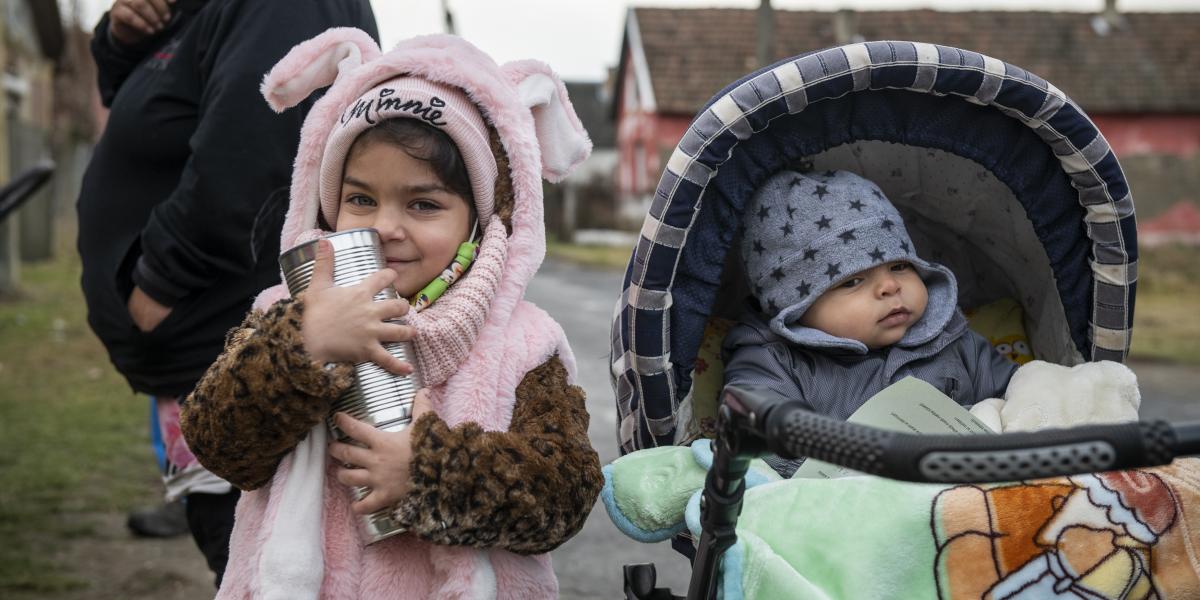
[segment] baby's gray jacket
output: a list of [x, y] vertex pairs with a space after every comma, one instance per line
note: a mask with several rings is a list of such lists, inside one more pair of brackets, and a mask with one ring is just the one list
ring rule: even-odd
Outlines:
[[730, 331], [724, 340], [722, 353], [725, 361], [725, 383], [764, 387], [787, 398], [800, 400], [812, 412], [844, 420], [876, 393], [907, 376], [912, 376], [931, 384], [965, 407], [991, 397], [1002, 398], [1017, 365], [1004, 357], [983, 337], [968, 329], [966, 320], [957, 309], [940, 334], [924, 344], [908, 348], [892, 346], [863, 354], [825, 349], [811, 349], [788, 342], [771, 331], [767, 323], [750, 311]]

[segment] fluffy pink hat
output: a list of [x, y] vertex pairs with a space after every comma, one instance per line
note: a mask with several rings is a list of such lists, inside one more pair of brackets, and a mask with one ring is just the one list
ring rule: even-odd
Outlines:
[[461, 90], [423, 79], [408, 77], [399, 77], [385, 82], [369, 90], [346, 107], [331, 131], [321, 160], [319, 188], [321, 211], [327, 223], [335, 229], [344, 165], [350, 148], [361, 133], [384, 120], [394, 118], [411, 118], [438, 128], [448, 134], [460, 151], [468, 172], [480, 223], [488, 223], [494, 207], [494, 190], [497, 173], [497, 164], [489, 145], [487, 128], [479, 111]]

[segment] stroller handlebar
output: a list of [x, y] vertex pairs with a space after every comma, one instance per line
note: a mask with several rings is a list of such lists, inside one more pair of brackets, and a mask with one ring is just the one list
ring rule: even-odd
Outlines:
[[765, 447], [786, 458], [810, 457], [870, 474], [910, 482], [975, 483], [1010, 481], [1169, 464], [1177, 456], [1200, 453], [1200, 424], [1172, 425], [1163, 421], [1140, 422], [992, 435], [913, 435], [846, 422], [810, 413], [797, 403], [752, 390], [730, 386], [726, 388], [726, 403], [748, 430], [763, 441]]

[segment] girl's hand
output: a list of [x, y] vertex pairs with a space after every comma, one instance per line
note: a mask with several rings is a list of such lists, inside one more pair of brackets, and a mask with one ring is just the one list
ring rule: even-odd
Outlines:
[[[393, 505], [403, 498], [409, 490], [410, 462], [412, 456], [411, 439], [412, 426], [400, 432], [385, 432], [340, 412], [335, 415], [336, 426], [359, 445], [336, 442], [329, 444], [329, 455], [347, 467], [339, 468], [337, 472], [338, 481], [348, 486], [358, 486], [370, 488], [370, 493], [362, 499], [352, 504], [352, 511], [357, 514], [369, 514]], [[431, 409], [426, 389], [418, 390], [413, 406], [412, 424]]]
[[384, 348], [383, 343], [407, 341], [413, 338], [414, 332], [411, 327], [387, 321], [405, 316], [410, 308], [406, 300], [401, 299], [376, 302], [372, 299], [376, 294], [390, 285], [397, 275], [391, 269], [382, 269], [354, 286], [338, 287], [333, 284], [333, 246], [326, 240], [319, 240], [312, 279], [304, 294], [305, 302], [301, 331], [305, 348], [313, 359], [320, 363], [335, 362], [360, 362], [369, 361], [396, 375], [409, 375], [413, 370], [412, 365], [395, 357]]

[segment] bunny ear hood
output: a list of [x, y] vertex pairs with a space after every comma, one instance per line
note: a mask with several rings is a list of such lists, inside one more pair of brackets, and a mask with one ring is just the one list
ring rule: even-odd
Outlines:
[[335, 81], [339, 74], [351, 71], [365, 62], [375, 60], [380, 54], [380, 49], [373, 39], [363, 31], [352, 28], [333, 28], [293, 48], [266, 76], [260, 90], [272, 109], [279, 113], [302, 102], [316, 90], [328, 86]]
[[386, 81], [402, 76], [422, 79], [462, 91], [482, 115], [485, 122], [498, 136], [510, 170], [499, 175], [511, 180], [514, 195], [505, 279], [519, 278], [521, 292], [540, 264], [545, 251], [541, 179], [558, 182], [590, 155], [591, 143], [568, 98], [563, 83], [546, 64], [528, 59], [500, 66], [480, 50], [455, 35], [427, 35], [403, 41], [384, 54], [366, 33], [352, 28], [334, 28], [296, 46], [264, 79], [261, 92], [276, 111], [294, 106], [322, 87], [330, 87], [312, 108], [304, 124], [293, 173], [290, 204], [281, 236], [281, 248], [287, 249], [312, 237], [320, 210], [319, 193], [321, 160], [329, 138], [344, 111], [368, 91]]
[[545, 63], [533, 60], [523, 60], [506, 64], [502, 69], [517, 86], [522, 104], [529, 108], [534, 120], [534, 128], [541, 153], [543, 177], [553, 183], [559, 182], [590, 155], [592, 147], [585, 130], [568, 99], [567, 92], [564, 84]]

